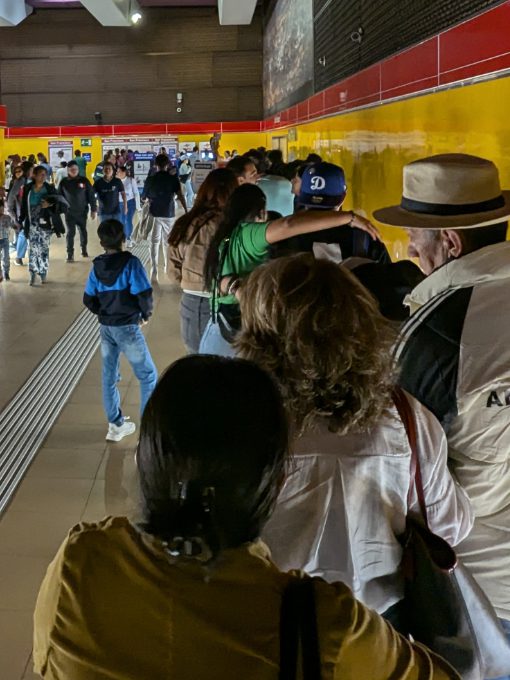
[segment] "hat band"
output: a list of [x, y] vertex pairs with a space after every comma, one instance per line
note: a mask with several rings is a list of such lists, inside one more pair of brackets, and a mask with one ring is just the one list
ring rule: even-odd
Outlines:
[[411, 212], [441, 216], [452, 216], [473, 214], [487, 212], [505, 207], [505, 199], [503, 195], [498, 196], [498, 197], [477, 203], [461, 204], [440, 204], [418, 201], [402, 197], [401, 204], [401, 208]]

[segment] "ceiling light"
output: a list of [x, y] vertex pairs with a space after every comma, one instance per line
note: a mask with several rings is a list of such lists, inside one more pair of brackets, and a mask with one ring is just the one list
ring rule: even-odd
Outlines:
[[142, 14], [140, 13], [142, 12], [136, 11], [132, 13], [130, 18], [132, 23], [135, 24], [137, 24], [142, 18]]

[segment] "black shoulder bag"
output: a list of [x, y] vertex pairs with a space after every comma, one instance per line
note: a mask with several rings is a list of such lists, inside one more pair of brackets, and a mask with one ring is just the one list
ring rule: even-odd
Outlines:
[[404, 601], [409, 635], [448, 661], [458, 672], [464, 680], [479, 680], [510, 675], [510, 647], [494, 609], [483, 591], [446, 541], [431, 532], [429, 528], [417, 447], [417, 436], [414, 415], [407, 398], [402, 390], [396, 390], [393, 396], [395, 405], [406, 430], [411, 450], [411, 488], [416, 487], [423, 523], [408, 517], [406, 532], [402, 540], [404, 554], [402, 564], [405, 586]]
[[318, 635], [314, 589], [314, 580], [310, 577], [292, 577], [284, 592], [282, 599], [280, 626], [280, 669], [279, 680], [297, 680], [298, 676], [299, 659], [301, 658], [302, 680], [321, 680], [322, 674], [321, 669], [320, 648]]
[[228, 237], [223, 243], [223, 249], [219, 260], [217, 277], [214, 282], [212, 294], [212, 322], [218, 324], [222, 337], [231, 344], [233, 343], [237, 334], [241, 328], [241, 314], [239, 304], [228, 304], [222, 303], [219, 296], [221, 279], [223, 278], [222, 271], [228, 251], [230, 240]]

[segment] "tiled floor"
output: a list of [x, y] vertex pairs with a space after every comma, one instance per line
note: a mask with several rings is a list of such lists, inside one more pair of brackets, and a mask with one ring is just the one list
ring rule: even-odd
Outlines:
[[[34, 679], [31, 660], [32, 616], [36, 594], [48, 564], [70, 527], [80, 521], [98, 520], [108, 514], [137, 514], [137, 485], [133, 454], [137, 436], [132, 436], [117, 444], [107, 444], [105, 420], [101, 405], [100, 376], [100, 358], [96, 355], [53, 428], [0, 522], [0, 680]], [[26, 267], [11, 269], [12, 282], [0, 284], [0, 387], [0, 408], [11, 398], [33, 369], [81, 310], [82, 287], [90, 266], [81, 261], [66, 266], [63, 242], [52, 245], [51, 281], [46, 288], [28, 288]], [[155, 313], [146, 330], [146, 336], [155, 361], [160, 371], [185, 352], [180, 340], [178, 312], [179, 293], [162, 279], [161, 286], [155, 293]], [[123, 410], [138, 423], [139, 396], [137, 383], [128, 367], [123, 364], [121, 388]], [[89, 250], [92, 256], [100, 252], [95, 237]]]

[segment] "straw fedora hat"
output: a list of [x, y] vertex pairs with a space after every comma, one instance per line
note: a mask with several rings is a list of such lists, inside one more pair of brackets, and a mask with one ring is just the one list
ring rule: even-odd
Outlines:
[[510, 190], [501, 191], [498, 169], [491, 161], [478, 157], [465, 154], [443, 154], [420, 159], [405, 166], [403, 172], [403, 196], [400, 204], [379, 209], [373, 213], [375, 219], [384, 224], [401, 227], [433, 229], [457, 229], [487, 226], [504, 221], [510, 217]]

